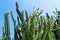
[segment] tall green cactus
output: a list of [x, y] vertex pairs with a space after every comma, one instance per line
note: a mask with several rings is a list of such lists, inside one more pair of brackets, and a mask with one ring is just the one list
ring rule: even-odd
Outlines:
[[10, 35], [10, 29], [9, 20], [8, 15], [9, 13], [8, 12], [4, 14], [4, 19], [5, 17], [4, 21], [5, 20], [4, 22], [5, 26], [4, 24], [5, 29], [5, 33], [6, 37], [5, 40], [11, 40]]
[[[21, 40], [20, 36], [19, 32], [20, 33], [17, 25], [16, 26], [16, 21], [13, 16], [12, 11], [11, 12], [11, 16], [14, 23], [14, 40]], [[19, 19], [18, 21], [19, 23]], [[19, 24], [18, 22], [18, 26]], [[19, 36], [19, 37], [18, 38], [18, 36]]]

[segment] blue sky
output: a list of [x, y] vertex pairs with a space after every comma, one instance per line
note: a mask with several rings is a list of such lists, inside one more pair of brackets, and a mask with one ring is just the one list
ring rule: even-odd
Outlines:
[[[17, 16], [16, 12], [15, 8], [16, 10], [15, 6], [15, 2], [17, 1], [19, 5], [19, 9], [22, 11], [23, 10], [28, 10], [26, 11], [31, 12], [33, 9], [33, 7], [40, 8], [42, 11], [43, 9], [43, 14], [41, 15], [45, 15], [46, 11], [47, 13], [48, 11], [49, 15], [54, 15], [53, 12], [55, 10], [55, 6], [59, 11], [60, 7], [60, 0], [4, 0], [0, 0], [0, 30], [2, 29], [2, 26], [4, 26], [4, 13], [9, 11], [13, 11], [14, 18], [16, 19], [17, 17], [15, 16]], [[10, 25], [11, 37], [15, 36], [13, 34], [14, 32], [13, 30], [14, 26], [13, 28], [13, 24], [10, 14], [9, 17]], [[0, 37], [2, 33], [1, 34], [1, 30], [0, 33]]]

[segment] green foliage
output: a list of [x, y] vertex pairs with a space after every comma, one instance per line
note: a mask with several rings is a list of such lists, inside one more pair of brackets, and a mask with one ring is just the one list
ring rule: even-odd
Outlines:
[[[46, 17], [43, 16], [41, 16], [42, 13], [43, 11], [42, 10], [39, 10], [39, 8], [35, 10], [33, 10], [33, 12], [31, 13], [31, 15], [28, 16], [28, 13], [27, 10], [25, 10], [25, 16], [24, 16], [24, 11], [21, 12], [19, 9], [18, 3], [16, 2], [16, 11], [18, 15], [17, 17], [17, 21], [14, 19], [12, 11], [9, 12], [11, 13], [11, 17], [14, 24], [14, 39], [12, 39], [12, 40], [60, 40], [60, 11], [57, 11], [57, 9], [56, 9], [56, 12], [54, 12], [56, 14], [56, 18], [55, 18], [52, 16], [51, 17], [48, 15], [48, 13], [46, 13]], [[4, 14], [4, 19], [6, 20], [4, 21], [4, 27], [3, 27], [3, 31], [2, 31], [3, 32], [3, 38], [2, 38], [3, 40], [11, 40], [10, 38], [10, 28], [9, 27], [11, 26], [9, 25], [8, 15], [9, 13], [6, 13]], [[15, 23], [18, 22], [18, 24]], [[22, 35], [20, 33], [22, 32]], [[4, 30], [4, 28], [6, 29]], [[4, 33], [4, 31], [6, 32]], [[27, 16], [25, 17], [25, 16]], [[26, 18], [26, 19], [25, 19]]]

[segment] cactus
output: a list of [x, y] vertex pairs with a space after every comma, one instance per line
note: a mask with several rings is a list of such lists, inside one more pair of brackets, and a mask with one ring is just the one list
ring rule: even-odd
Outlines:
[[5, 26], [4, 24], [5, 30], [5, 36], [6, 36], [5, 40], [11, 40], [10, 35], [10, 28], [8, 16], [9, 13], [8, 12], [4, 14], [5, 20], [4, 22]]
[[[60, 11], [59, 11], [56, 9], [56, 12], [53, 13], [56, 14], [56, 17], [53, 17], [53, 16], [50, 17], [48, 14], [48, 13], [46, 13], [46, 17], [45, 16], [41, 16], [42, 13], [43, 11], [42, 10], [39, 10], [39, 8], [35, 10], [33, 10], [33, 12], [30, 13], [31, 15], [28, 16], [28, 13], [27, 10], [25, 10], [25, 15], [24, 15], [24, 11], [21, 12], [19, 9], [18, 3], [16, 2], [16, 12], [17, 12], [18, 16], [17, 16], [17, 21], [14, 18], [12, 11], [10, 11], [11, 14], [11, 17], [14, 25], [14, 39], [12, 39], [12, 40], [60, 40]], [[3, 37], [2, 40], [11, 40], [11, 38], [10, 38], [10, 25], [9, 24], [8, 14], [9, 14], [9, 12], [6, 13], [4, 14], [4, 27], [3, 27], [3, 31], [2, 31], [3, 32]], [[26, 16], [26, 17], [25, 16]], [[25, 19], [26, 18], [26, 19]]]
[[60, 40], [60, 29], [59, 31], [60, 27], [60, 12], [59, 9], [58, 11], [56, 7], [56, 13], [55, 11], [56, 16], [55, 27], [56, 29], [57, 27], [58, 31], [55, 31], [56, 36], [57, 40]]

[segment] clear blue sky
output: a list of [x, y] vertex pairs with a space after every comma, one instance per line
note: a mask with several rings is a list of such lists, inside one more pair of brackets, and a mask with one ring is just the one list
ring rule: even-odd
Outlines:
[[[28, 10], [28, 12], [31, 12], [33, 9], [33, 7], [39, 8], [43, 10], [43, 14], [41, 15], [45, 15], [46, 11], [47, 13], [48, 11], [49, 15], [54, 15], [53, 12], [55, 8], [56, 7], [59, 11], [60, 7], [60, 0], [4, 0], [0, 0], [0, 30], [2, 29], [2, 26], [4, 26], [4, 13], [8, 11], [13, 11], [13, 14], [16, 20], [17, 13], [16, 15], [15, 4], [16, 1], [19, 3], [19, 8], [21, 11], [24, 10]], [[10, 25], [11, 37], [15, 36], [13, 34], [14, 32], [13, 30], [14, 26], [13, 28], [13, 23], [11, 19], [11, 18], [10, 14], [9, 17]], [[1, 31], [0, 32], [0, 36], [2, 34]]]

